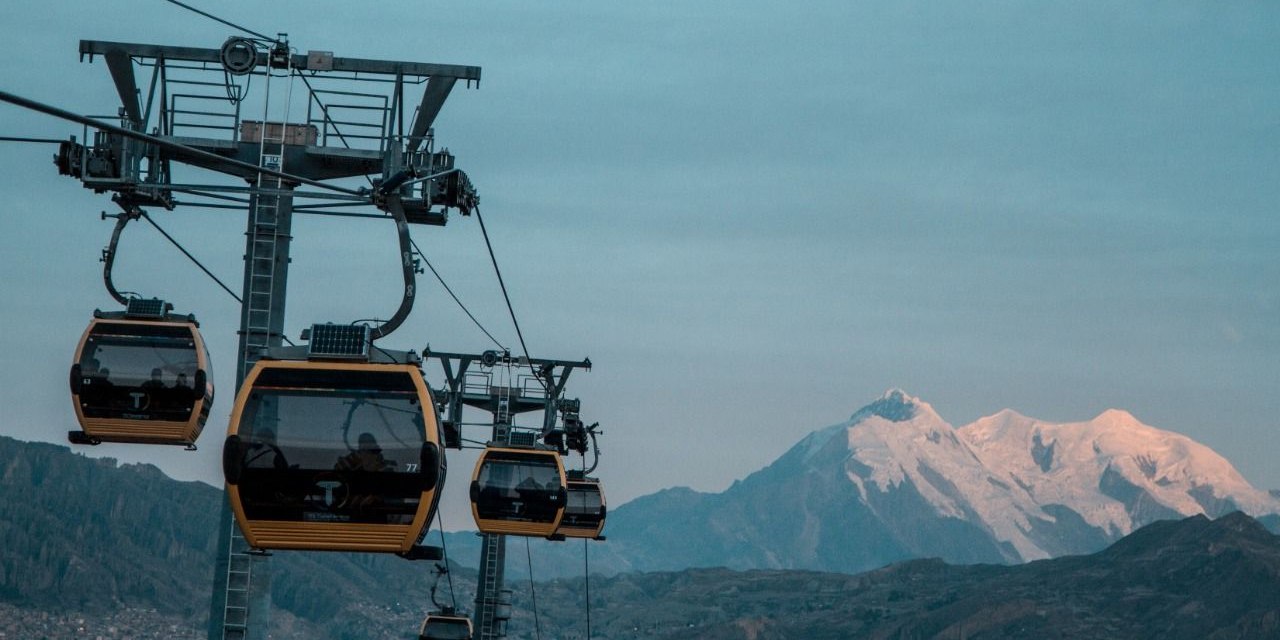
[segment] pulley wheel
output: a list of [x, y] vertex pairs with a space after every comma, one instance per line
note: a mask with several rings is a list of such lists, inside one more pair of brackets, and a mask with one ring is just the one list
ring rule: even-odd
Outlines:
[[220, 51], [220, 61], [228, 73], [239, 76], [248, 74], [256, 67], [257, 57], [257, 50], [254, 43], [246, 38], [232, 37], [223, 44]]

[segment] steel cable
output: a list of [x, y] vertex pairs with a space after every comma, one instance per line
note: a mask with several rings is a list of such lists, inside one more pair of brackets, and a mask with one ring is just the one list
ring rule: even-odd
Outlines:
[[462, 302], [431, 263], [412, 238], [410, 240], [414, 249], [442, 286], [455, 302], [481, 331], [497, 346], [501, 349], [506, 350], [506, 347], [499, 342], [477, 319]]
[[583, 538], [584, 560], [584, 591], [586, 619], [586, 640], [590, 640], [591, 636], [591, 609], [590, 590], [589, 567], [589, 552], [588, 539]]
[[534, 583], [534, 579], [529, 538], [525, 537], [528, 566], [531, 600], [531, 607], [533, 612], [535, 625], [535, 637], [540, 640], [540, 623], [536, 600], [536, 591]]
[[145, 219], [171, 243], [234, 299], [239, 303], [243, 304], [242, 299], [237, 295], [188, 251], [175, 239], [152, 219], [148, 213], [143, 212], [141, 216]]
[[548, 386], [534, 367], [512, 304], [493, 249], [479, 206], [474, 209], [493, 266], [501, 288], [502, 293], [529, 368], [534, 373], [534, 377], [545, 391], [549, 392]]
[[271, 41], [274, 39], [213, 15], [177, 0], [166, 0], [166, 1], [216, 21], [264, 40]]
[[449, 569], [449, 562], [442, 515], [441, 510], [437, 509], [437, 519], [441, 540], [441, 547], [450, 591], [451, 605], [456, 613], [457, 607], [456, 597], [452, 577], [452, 573]]

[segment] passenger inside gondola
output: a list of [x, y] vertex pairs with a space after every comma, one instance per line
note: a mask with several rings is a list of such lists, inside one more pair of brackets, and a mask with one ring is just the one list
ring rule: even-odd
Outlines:
[[283, 452], [276, 443], [276, 436], [274, 430], [268, 427], [260, 430], [254, 439], [249, 445], [249, 450], [246, 454], [244, 463], [246, 467], [267, 468], [281, 470], [290, 468]]
[[[247, 517], [253, 520], [277, 520], [409, 524], [413, 519], [423, 492], [419, 472], [423, 433], [422, 407], [409, 377], [300, 370], [268, 369], [257, 379], [238, 424], [247, 446], [243, 447], [239, 493]], [[273, 458], [253, 461], [255, 443], [270, 442], [280, 450], [276, 455], [287, 460], [287, 467], [276, 466]], [[353, 444], [346, 434], [358, 434]], [[334, 416], [343, 417], [335, 425]]]
[[[199, 399], [187, 383], [197, 371], [196, 353], [191, 349], [191, 341], [188, 337], [147, 336], [143, 338], [108, 333], [108, 325], [99, 325], [100, 331], [91, 336], [80, 362], [81, 376], [80, 406], [87, 418], [120, 418], [140, 420], [188, 420], [194, 400]], [[165, 384], [166, 370], [175, 376], [175, 387]], [[186, 389], [176, 389], [179, 382], [185, 383]]]
[[197, 398], [195, 391], [191, 386], [186, 373], [179, 372], [172, 390], [175, 404], [189, 403]]
[[394, 461], [388, 461], [383, 455], [382, 450], [373, 434], [365, 432], [359, 436], [357, 449], [340, 458], [335, 466], [336, 471], [384, 471], [398, 464]]
[[530, 511], [537, 508], [535, 506], [541, 500], [540, 495], [543, 489], [534, 477], [530, 476], [525, 478], [516, 486], [515, 491], [518, 501], [516, 507], [513, 511], [519, 515], [531, 515]]
[[80, 394], [82, 403], [87, 406], [103, 406], [111, 401], [113, 386], [109, 379], [110, 371], [102, 368], [99, 359], [90, 356], [81, 362], [81, 377], [82, 381]]
[[508, 463], [487, 464], [478, 478], [478, 494], [477, 507], [481, 518], [514, 521], [549, 521], [554, 519], [559, 506], [560, 478], [558, 470], [554, 465]]
[[162, 380], [163, 372], [159, 367], [151, 369], [150, 378], [141, 384], [138, 392], [130, 394], [133, 400], [132, 409], [136, 411], [145, 411], [153, 407], [157, 409], [168, 409], [170, 404], [168, 400], [168, 389]]
[[166, 386], [162, 380], [163, 372], [162, 368], [156, 367], [151, 370], [149, 380], [142, 383], [141, 388], [151, 390], [163, 390]]

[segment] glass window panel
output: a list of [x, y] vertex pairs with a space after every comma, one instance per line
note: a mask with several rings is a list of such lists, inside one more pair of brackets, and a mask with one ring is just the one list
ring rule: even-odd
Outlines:
[[481, 495], [476, 507], [482, 518], [516, 521], [528, 521], [549, 522], [554, 520], [556, 511], [560, 508], [559, 497], [562, 488], [559, 469], [554, 459], [547, 455], [523, 456], [516, 454], [492, 453], [486, 458], [477, 479]]
[[171, 327], [161, 331], [148, 327], [99, 324], [86, 341], [80, 361], [82, 384], [80, 396], [83, 411], [87, 417], [144, 420], [187, 421], [197, 398], [192, 386], [198, 366], [197, 353], [190, 332], [184, 327]]
[[[381, 376], [356, 375], [344, 376], [332, 371], [267, 371], [260, 376], [245, 406], [238, 431], [246, 446], [244, 474], [240, 484], [241, 501], [249, 518], [291, 520], [407, 524], [412, 521], [421, 500], [420, 457], [424, 434], [422, 407], [409, 374], [393, 373], [397, 381]], [[263, 386], [264, 381], [281, 386]]]

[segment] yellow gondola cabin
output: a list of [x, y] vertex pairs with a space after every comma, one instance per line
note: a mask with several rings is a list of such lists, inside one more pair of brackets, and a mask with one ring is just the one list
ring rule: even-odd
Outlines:
[[434, 515], [445, 469], [435, 405], [417, 364], [262, 359], [257, 362], [244, 381], [233, 410], [223, 460], [231, 505], [246, 539], [253, 548], [407, 553]]
[[484, 450], [476, 464], [470, 489], [473, 515], [478, 528], [483, 533], [547, 537], [555, 532], [564, 513], [566, 476], [560, 456], [555, 450], [490, 446]]
[[208, 353], [194, 317], [169, 315], [160, 301], [145, 300], [140, 303], [157, 302], [160, 306], [149, 314], [138, 310], [145, 305], [130, 304], [129, 312], [97, 312], [81, 337], [70, 373], [70, 385], [76, 417], [82, 430], [68, 433], [69, 441], [79, 444], [113, 442], [182, 445], [192, 449], [208, 417], [214, 394]]

